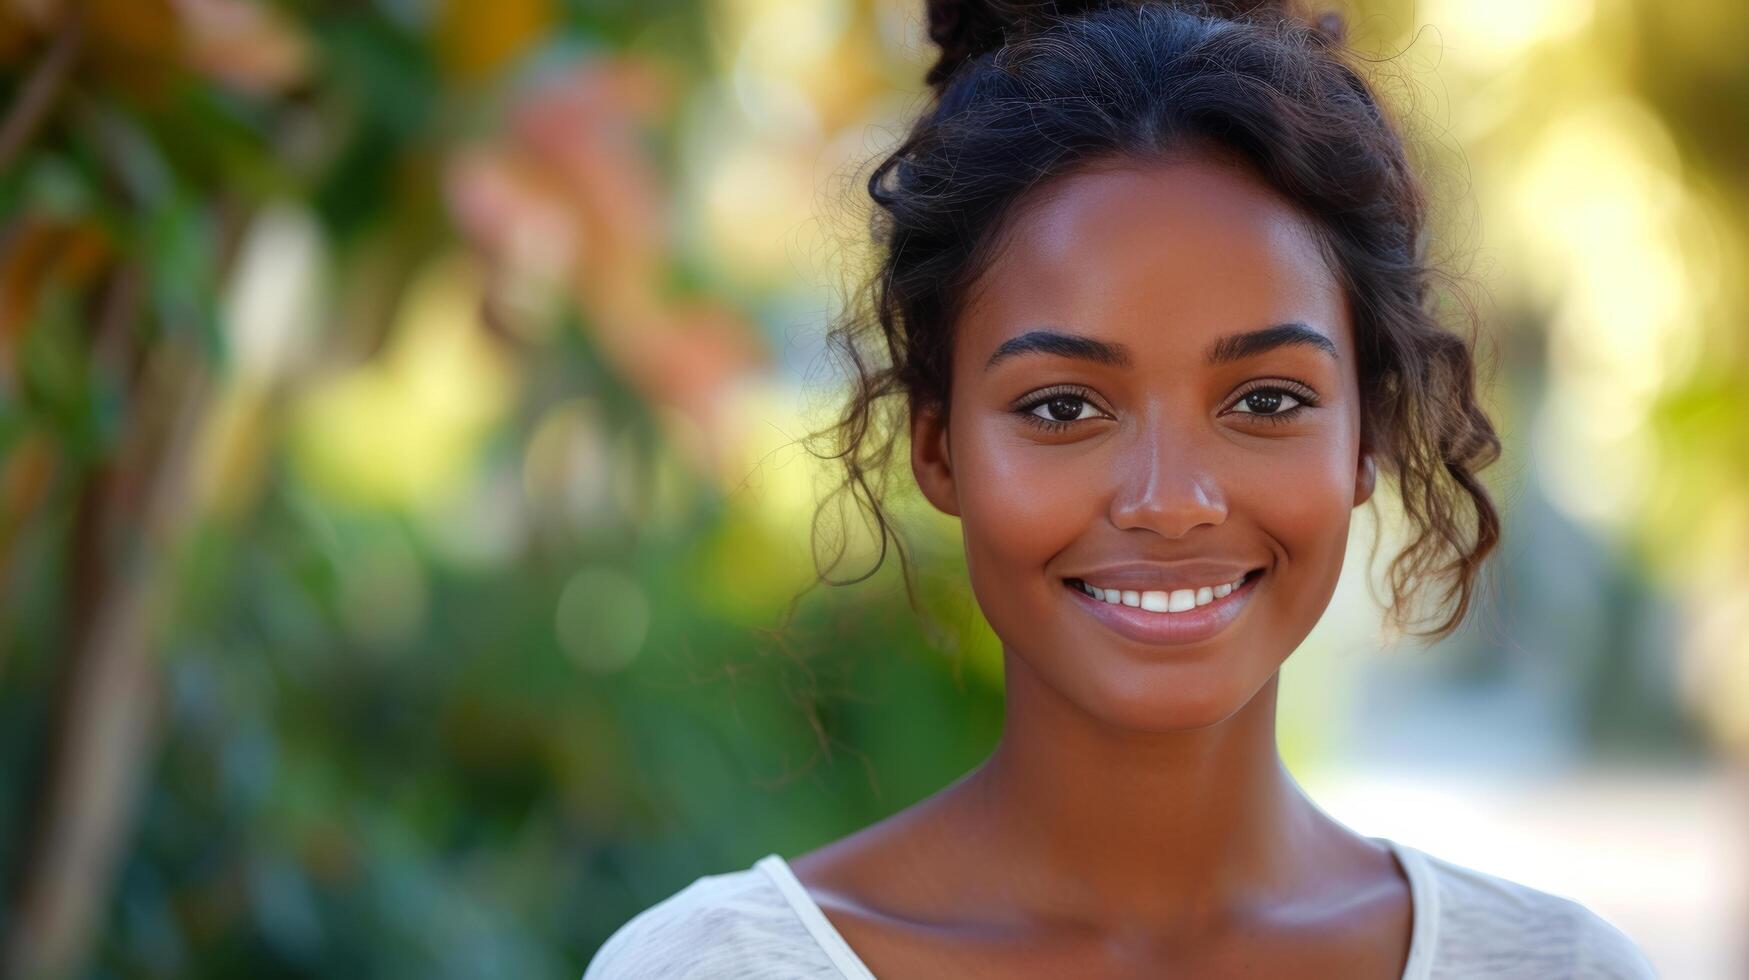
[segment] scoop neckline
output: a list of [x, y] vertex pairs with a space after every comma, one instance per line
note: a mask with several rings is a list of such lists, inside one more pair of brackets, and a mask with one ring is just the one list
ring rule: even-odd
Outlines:
[[[864, 963], [834, 926], [782, 856], [773, 852], [755, 862], [754, 867], [764, 872], [798, 916], [812, 937], [843, 976], [852, 980], [876, 980], [872, 970]], [[1400, 980], [1426, 980], [1430, 977], [1439, 910], [1431, 869], [1418, 849], [1384, 836], [1369, 836], [1371, 840], [1385, 845], [1394, 855], [1410, 886], [1412, 922], [1409, 954]]]

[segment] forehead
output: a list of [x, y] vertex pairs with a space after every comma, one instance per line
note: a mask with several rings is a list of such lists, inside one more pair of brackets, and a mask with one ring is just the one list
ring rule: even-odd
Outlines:
[[1061, 178], [1019, 203], [1000, 249], [979, 280], [960, 326], [963, 363], [979, 365], [1006, 339], [1044, 326], [1119, 340], [1148, 355], [1202, 350], [1218, 336], [1298, 320], [1331, 337], [1342, 352], [1350, 351], [1346, 300], [1306, 218], [1267, 185], [1237, 166], [1198, 158], [1170, 163], [1113, 165]]

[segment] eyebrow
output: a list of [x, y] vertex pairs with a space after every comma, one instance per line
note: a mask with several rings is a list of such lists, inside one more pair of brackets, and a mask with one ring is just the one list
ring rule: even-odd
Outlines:
[[[1133, 362], [1127, 347], [1120, 343], [1102, 341], [1081, 335], [1040, 328], [1010, 339], [1001, 344], [986, 363], [985, 372], [1007, 358], [1032, 353], [1047, 354], [1117, 367], [1130, 367]], [[1287, 322], [1253, 331], [1226, 336], [1213, 343], [1205, 353], [1205, 362], [1212, 366], [1240, 360], [1282, 347], [1305, 346], [1321, 350], [1334, 359], [1340, 359], [1335, 343], [1326, 335], [1301, 322]]]

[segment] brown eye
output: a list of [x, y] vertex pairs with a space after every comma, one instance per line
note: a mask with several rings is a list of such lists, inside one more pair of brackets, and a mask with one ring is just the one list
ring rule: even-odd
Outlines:
[[1017, 413], [1027, 423], [1049, 430], [1061, 430], [1090, 419], [1105, 416], [1089, 397], [1076, 391], [1057, 390], [1038, 393], [1016, 408]]
[[1250, 415], [1260, 421], [1276, 423], [1284, 423], [1302, 415], [1304, 411], [1317, 405], [1316, 397], [1279, 385], [1259, 385], [1238, 396], [1231, 411], [1241, 415]]
[[[1082, 417], [1084, 409], [1088, 404], [1085, 398], [1071, 395], [1058, 395], [1044, 401], [1039, 402], [1037, 407], [1044, 409], [1047, 414], [1038, 416], [1053, 421], [1062, 422], [1075, 421]], [[1039, 415], [1037, 408], [1032, 414]]]
[[1284, 399], [1289, 402], [1286, 408], [1288, 412], [1302, 404], [1295, 396], [1280, 389], [1262, 388], [1248, 393], [1239, 400], [1238, 405], [1247, 406], [1246, 411], [1253, 414], [1271, 415], [1281, 413]]

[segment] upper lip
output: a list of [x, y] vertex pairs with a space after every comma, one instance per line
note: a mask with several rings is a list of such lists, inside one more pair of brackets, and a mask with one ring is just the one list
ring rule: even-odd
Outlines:
[[1101, 587], [1137, 591], [1170, 591], [1196, 588], [1234, 582], [1252, 570], [1265, 567], [1262, 563], [1204, 560], [1168, 563], [1136, 562], [1113, 564], [1090, 568], [1068, 577]]

